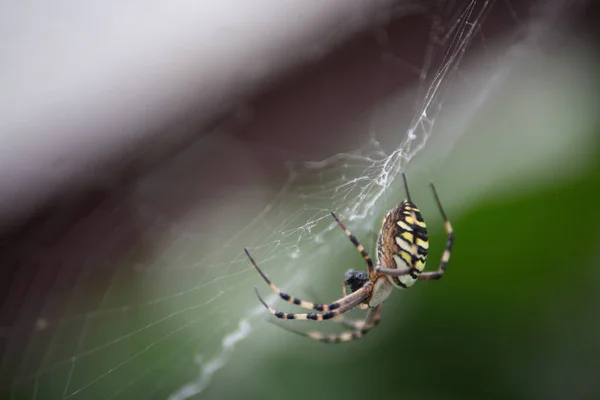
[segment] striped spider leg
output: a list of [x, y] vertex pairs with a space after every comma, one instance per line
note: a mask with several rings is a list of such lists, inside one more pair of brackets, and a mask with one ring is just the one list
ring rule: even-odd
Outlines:
[[379, 324], [380, 320], [383, 303], [382, 303], [369, 311], [365, 320], [359, 321], [352, 320], [352, 321], [334, 319], [333, 321], [351, 329], [351, 330], [338, 333], [325, 333], [317, 331], [313, 331], [303, 332], [289, 327], [283, 324], [276, 324], [286, 330], [299, 335], [315, 340], [327, 343], [337, 343], [346, 342], [362, 338], [371, 330], [375, 328]]
[[280, 319], [293, 320], [314, 320], [319, 321], [331, 319], [343, 314], [356, 307], [370, 297], [373, 287], [372, 283], [368, 282], [360, 289], [329, 304], [319, 304], [305, 301], [283, 292], [275, 285], [271, 281], [258, 266], [246, 248], [245, 251], [253, 266], [259, 273], [263, 279], [280, 298], [288, 302], [299, 306], [303, 308], [319, 311], [321, 313], [304, 313], [300, 314], [294, 313], [287, 313], [276, 310], [265, 302], [256, 288], [254, 289], [259, 300], [271, 314]]
[[[378, 325], [380, 321], [383, 304], [380, 304], [369, 311], [365, 319], [359, 320], [348, 320], [341, 316], [334, 317], [331, 321], [351, 330], [338, 333], [327, 333], [316, 331], [303, 332], [292, 328], [283, 323], [276, 323], [276, 325], [291, 332], [308, 338], [326, 343], [339, 343], [359, 339], [361, 338]], [[342, 290], [344, 296], [347, 296], [348, 285], [352, 291], [361, 287], [368, 279], [368, 275], [363, 272], [358, 272], [354, 270], [349, 270], [346, 275]], [[359, 307], [364, 310], [369, 309], [368, 305], [362, 303]]]

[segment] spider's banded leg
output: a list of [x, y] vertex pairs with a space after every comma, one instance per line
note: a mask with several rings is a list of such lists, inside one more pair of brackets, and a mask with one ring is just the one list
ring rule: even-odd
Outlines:
[[411, 268], [404, 268], [400, 269], [396, 268], [389, 268], [381, 266], [376, 266], [376, 271], [385, 275], [394, 276], [400, 276], [410, 274], [412, 270]]
[[258, 299], [268, 311], [276, 317], [280, 319], [293, 320], [291, 319], [302, 320], [311, 320], [320, 321], [332, 319], [353, 309], [366, 300], [371, 294], [373, 285], [370, 281], [365, 286], [349, 295], [337, 301], [341, 306], [334, 310], [322, 313], [305, 313], [299, 314], [281, 312], [268, 305], [262, 298], [255, 287], [255, 291]]
[[454, 233], [451, 224], [446, 215], [444, 211], [440, 201], [436, 190], [433, 184], [430, 185], [433, 191], [436, 202], [444, 220], [444, 226], [447, 233], [447, 240], [445, 250], [442, 256], [440, 264], [437, 271], [431, 272], [425, 272], [421, 273], [419, 279], [424, 280], [435, 280], [439, 279], [443, 276], [446, 269], [447, 264], [450, 258], [453, 244], [454, 240]]
[[[354, 329], [358, 329], [364, 322], [360, 320], [348, 320], [344, 318], [345, 317], [341, 315], [332, 319], [331, 321], [339, 324], [348, 328]], [[347, 298], [347, 285], [345, 281], [342, 288], [343, 296]], [[310, 288], [308, 294], [319, 301], [320, 300], [316, 294]], [[358, 307], [362, 310], [366, 310], [369, 308], [367, 303], [361, 303]]]
[[247, 249], [244, 249], [251, 262], [253, 266], [259, 273], [263, 279], [280, 298], [288, 302], [299, 306], [308, 309], [312, 309], [323, 312], [332, 311], [341, 307], [342, 304], [338, 301], [334, 302], [330, 304], [318, 304], [301, 300], [283, 292], [275, 285], [268, 278], [264, 273], [258, 266], [252, 257]]
[[351, 319], [353, 320], [345, 319], [341, 316], [342, 317], [338, 318], [332, 320], [333, 322], [350, 329], [356, 330], [360, 329], [364, 326], [365, 322], [366, 321]]
[[[361, 329], [364, 325], [365, 321], [360, 319], [355, 320], [355, 319], [350, 320], [348, 319], [344, 319], [345, 315], [340, 315], [330, 320], [330, 321], [334, 323], [350, 329], [356, 330]], [[267, 321], [268, 322], [283, 328], [287, 329], [287, 324], [283, 322], [280, 323], [275, 321], [271, 318], [268, 318]], [[292, 329], [288, 329], [288, 330], [295, 331]]]
[[[344, 297], [348, 296], [347, 295], [347, 285], [345, 281], [342, 288], [342, 289]], [[359, 307], [362, 310], [366, 310], [369, 308], [368, 304], [362, 303], [364, 304], [360, 304]], [[337, 320], [345, 326], [352, 327], [346, 323], [348, 321], [344, 321], [340, 319]]]
[[405, 173], [403, 172], [402, 171], [402, 176], [405, 190], [406, 194], [406, 197], [408, 201], [411, 201], [411, 198], [410, 193], [408, 187], [408, 185]]
[[[332, 319], [331, 321], [351, 329], [359, 329], [365, 321], [360, 320], [350, 320], [343, 318], [345, 317], [341, 315]], [[347, 285], [345, 281], [342, 287], [343, 297], [347, 297], [348, 293], [347, 292]], [[360, 310], [365, 310], [369, 309], [368, 304], [362, 303], [358, 306]], [[309, 288], [310, 292], [308, 294], [319, 301], [320, 300], [316, 294]]]
[[342, 229], [346, 235], [354, 245], [360, 253], [367, 264], [368, 271], [369, 275], [369, 279], [374, 282], [376, 278], [375, 276], [374, 267], [372, 260], [364, 248], [357, 239], [345, 226], [337, 217], [332, 211], [331, 214], [334, 219]]
[[382, 303], [375, 308], [371, 309], [364, 321], [355, 321], [357, 322], [353, 330], [339, 333], [326, 333], [314, 331], [303, 332], [289, 327], [282, 324], [276, 324], [284, 329], [294, 333], [308, 338], [326, 343], [337, 343], [346, 342], [362, 338], [365, 335], [379, 324], [381, 315]]

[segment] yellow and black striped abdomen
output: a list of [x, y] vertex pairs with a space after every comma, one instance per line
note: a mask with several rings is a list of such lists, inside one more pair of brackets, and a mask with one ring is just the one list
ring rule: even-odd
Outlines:
[[389, 268], [400, 269], [415, 268], [411, 273], [396, 277], [388, 275], [388, 279], [397, 287], [407, 288], [413, 285], [425, 267], [429, 244], [426, 225], [418, 208], [411, 201], [405, 200], [387, 214], [383, 221], [382, 229], [378, 239], [378, 265]]

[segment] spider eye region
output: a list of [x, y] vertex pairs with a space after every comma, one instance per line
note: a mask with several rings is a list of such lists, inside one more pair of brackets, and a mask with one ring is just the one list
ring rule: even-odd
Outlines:
[[346, 273], [345, 277], [345, 281], [346, 285], [350, 288], [351, 292], [354, 292], [358, 290], [368, 282], [369, 280], [368, 274], [365, 272], [359, 272], [355, 270], [351, 269]]

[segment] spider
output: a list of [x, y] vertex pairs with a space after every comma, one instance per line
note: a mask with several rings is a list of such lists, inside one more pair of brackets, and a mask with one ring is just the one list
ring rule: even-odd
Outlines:
[[[402, 174], [407, 198], [385, 215], [377, 242], [377, 262], [374, 266], [371, 258], [357, 239], [332, 212], [331, 215], [362, 256], [367, 265], [367, 272], [347, 271], [342, 289], [343, 297], [329, 304], [320, 304], [304, 301], [283, 292], [272, 282], [258, 266], [246, 248], [245, 251], [253, 266], [264, 280], [281, 299], [306, 309], [318, 311], [313, 313], [287, 313], [278, 311], [266, 303], [255, 288], [258, 299], [271, 314], [280, 319], [289, 320], [307, 320], [322, 321], [332, 319], [351, 330], [337, 334], [314, 331], [302, 332], [281, 325], [283, 328], [315, 340], [328, 343], [345, 342], [361, 338], [379, 323], [383, 303], [390, 295], [394, 287], [404, 289], [410, 288], [417, 280], [438, 280], [443, 276], [450, 257], [454, 239], [454, 234], [450, 223], [443, 209], [434, 185], [430, 185], [443, 220], [447, 236], [446, 246], [437, 271], [424, 272], [429, 245], [426, 225], [419, 210], [411, 200], [406, 177]], [[338, 317], [357, 307], [370, 310], [364, 321], [347, 321]]]

